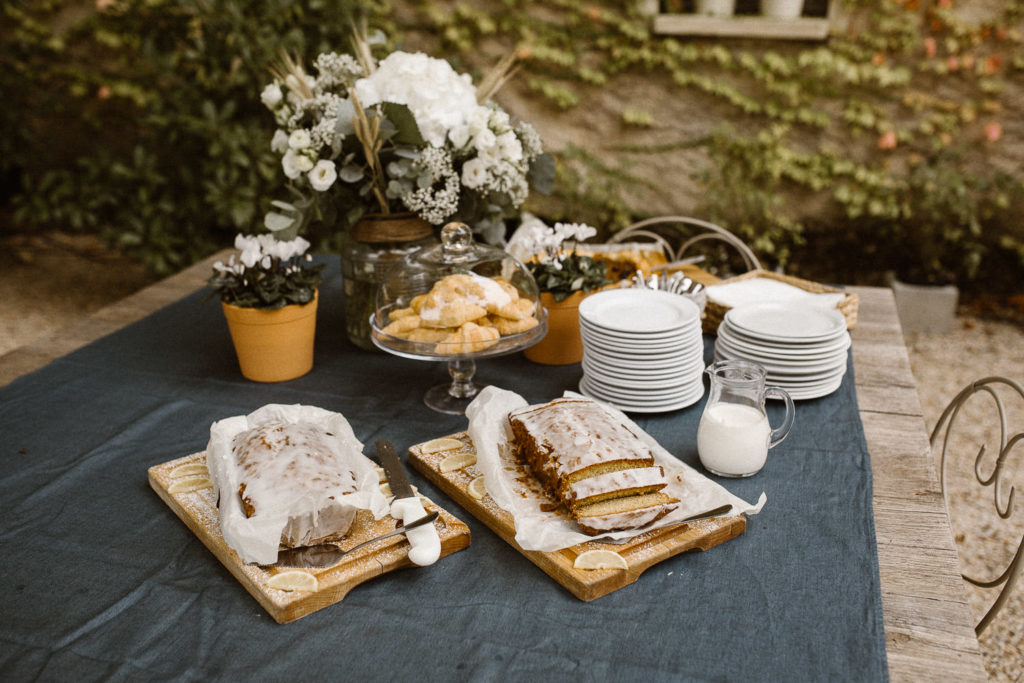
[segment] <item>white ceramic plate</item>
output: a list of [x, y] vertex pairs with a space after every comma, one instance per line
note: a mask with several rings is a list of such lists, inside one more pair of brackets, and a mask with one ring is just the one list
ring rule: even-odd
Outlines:
[[819, 342], [796, 344], [772, 342], [755, 339], [745, 335], [723, 322], [718, 329], [717, 338], [723, 339], [732, 346], [745, 349], [766, 355], [797, 358], [829, 355], [848, 348], [851, 343], [850, 335], [844, 332], [835, 338]]
[[590, 353], [585, 350], [582, 364], [585, 369], [592, 368], [609, 375], [620, 378], [634, 377], [638, 379], [647, 380], [663, 378], [677, 378], [685, 376], [690, 373], [704, 370], [703, 359], [686, 364], [673, 365], [662, 367], [651, 367], [639, 366], [629, 367], [619, 364], [608, 363]]
[[687, 298], [661, 290], [633, 289], [616, 289], [596, 293], [584, 299], [579, 306], [579, 316], [588, 322], [611, 331], [634, 333], [666, 333], [683, 329], [699, 320], [700, 312], [696, 304]]
[[621, 347], [629, 349], [639, 348], [670, 349], [685, 345], [702, 345], [703, 338], [699, 328], [693, 330], [680, 332], [669, 336], [660, 336], [656, 338], [651, 336], [640, 336], [630, 339], [605, 334], [596, 329], [581, 324], [580, 331], [583, 338], [589, 341], [612, 347]]
[[581, 331], [585, 331], [597, 337], [619, 343], [633, 343], [639, 341], [653, 343], [668, 343], [681, 338], [689, 338], [695, 335], [699, 337], [702, 333], [699, 321], [666, 331], [652, 332], [623, 332], [608, 329], [580, 317]]
[[715, 346], [716, 352], [726, 358], [739, 358], [751, 361], [761, 365], [771, 372], [776, 372], [780, 374], [812, 374], [846, 365], [847, 355], [845, 350], [841, 352], [820, 358], [803, 358], [795, 360], [775, 357], [771, 357], [737, 348], [719, 339]]
[[729, 326], [756, 338], [770, 341], [807, 342], [830, 340], [846, 332], [846, 321], [843, 315], [835, 310], [821, 310], [789, 304], [748, 304], [731, 309], [726, 312], [724, 319], [728, 321]]
[[691, 395], [685, 396], [673, 402], [633, 402], [616, 399], [610, 399], [599, 394], [591, 391], [585, 377], [580, 380], [579, 387], [582, 394], [591, 398], [603, 401], [626, 412], [650, 414], [666, 412], [683, 409], [697, 402], [704, 395], [704, 387], [702, 382], [700, 390]]
[[642, 377], [635, 374], [620, 374], [610, 370], [584, 363], [583, 368], [584, 374], [605, 386], [619, 388], [626, 391], [677, 390], [691, 387], [694, 382], [702, 379], [703, 368], [695, 367], [678, 374]]

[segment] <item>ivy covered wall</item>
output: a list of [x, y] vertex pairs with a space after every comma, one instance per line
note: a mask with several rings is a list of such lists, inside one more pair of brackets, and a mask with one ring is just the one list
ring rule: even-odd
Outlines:
[[[551, 197], [534, 197], [529, 208], [551, 219], [584, 220], [610, 231], [650, 214], [682, 213], [714, 220], [743, 236], [771, 264], [808, 276], [846, 282], [876, 282], [887, 268], [922, 277], [953, 277], [962, 285], [1019, 292], [1024, 273], [1022, 158], [1024, 154], [1022, 0], [841, 0], [850, 22], [826, 41], [802, 42], [655, 36], [638, 6], [619, 0], [384, 0], [270, 0], [202, 2], [195, 0], [6, 2], [0, 32], [0, 85], [6, 94], [0, 152], [3, 229], [73, 229], [100, 232], [160, 272], [171, 271], [230, 241], [236, 231], [253, 229], [280, 188], [281, 174], [268, 145], [273, 126], [258, 98], [272, 62], [284, 48], [309, 60], [324, 49], [347, 50], [348, 18], [360, 11], [389, 36], [392, 48], [421, 49], [481, 72], [511, 50], [520, 57], [520, 70], [497, 98], [510, 112], [533, 123], [559, 159], [558, 189]], [[313, 236], [330, 245], [329, 225]]]

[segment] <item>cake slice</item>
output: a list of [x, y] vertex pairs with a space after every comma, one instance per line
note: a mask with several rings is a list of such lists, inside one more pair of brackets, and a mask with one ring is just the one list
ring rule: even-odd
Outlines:
[[511, 412], [509, 417], [518, 456], [526, 464], [549, 493], [563, 504], [585, 533], [593, 535], [607, 531], [639, 528], [667, 514], [679, 502], [660, 491], [668, 485], [662, 468], [655, 465], [653, 452], [636, 434], [594, 401], [584, 398], [561, 398], [545, 404], [530, 406]]

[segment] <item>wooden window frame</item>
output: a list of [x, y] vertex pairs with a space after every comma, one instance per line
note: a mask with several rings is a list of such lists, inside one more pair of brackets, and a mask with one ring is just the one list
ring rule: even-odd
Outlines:
[[707, 16], [685, 13], [660, 13], [660, 0], [639, 0], [641, 11], [650, 16], [653, 33], [661, 35], [681, 35], [729, 38], [755, 38], [781, 40], [825, 40], [833, 32], [844, 30], [847, 24], [847, 17], [841, 8], [842, 0], [828, 0], [827, 17], [803, 17], [795, 19], [781, 19], [751, 15], [739, 15], [724, 17]]

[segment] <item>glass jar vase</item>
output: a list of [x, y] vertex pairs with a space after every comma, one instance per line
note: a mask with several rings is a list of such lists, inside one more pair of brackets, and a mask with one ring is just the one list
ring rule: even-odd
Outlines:
[[405, 261], [406, 257], [424, 247], [437, 243], [431, 225], [411, 212], [390, 214], [365, 214], [354, 227], [348, 241], [342, 249], [341, 262], [345, 303], [346, 333], [351, 342], [366, 350], [377, 350], [371, 340], [370, 318], [374, 314], [376, 293], [385, 272], [392, 267]]

